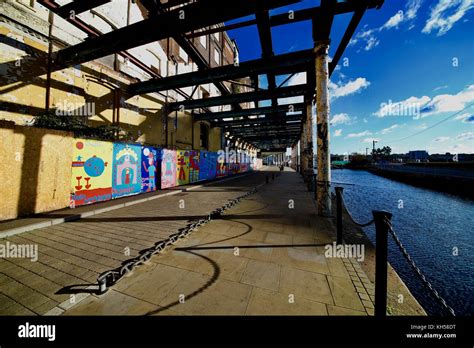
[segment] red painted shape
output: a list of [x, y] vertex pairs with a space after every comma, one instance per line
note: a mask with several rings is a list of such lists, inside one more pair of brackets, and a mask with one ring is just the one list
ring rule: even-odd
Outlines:
[[83, 176], [80, 176], [76, 177], [76, 178], [78, 182], [77, 181], [77, 186], [75, 186], [76, 190], [78, 190], [82, 189], [81, 181], [82, 177]]
[[93, 185], [89, 184], [90, 177], [85, 177], [87, 178], [84, 178], [86, 182], [85, 188], [87, 189], [91, 189], [89, 188]]

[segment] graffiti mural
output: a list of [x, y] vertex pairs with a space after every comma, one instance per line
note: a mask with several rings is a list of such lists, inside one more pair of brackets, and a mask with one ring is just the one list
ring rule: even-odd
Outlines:
[[74, 143], [72, 166], [71, 191], [71, 202], [70, 206], [74, 207], [87, 204], [110, 200], [112, 197], [112, 189], [111, 185], [112, 179], [112, 166], [113, 144], [108, 142], [80, 139], [76, 139]]
[[141, 171], [141, 146], [137, 145], [127, 144], [115, 143], [113, 147], [113, 160], [112, 183], [112, 198], [117, 198], [140, 193], [142, 188]]
[[178, 150], [177, 153], [177, 185], [185, 185], [189, 183], [189, 151], [187, 150]]
[[193, 183], [198, 181], [200, 180], [199, 176], [200, 172], [200, 151], [195, 150], [191, 150], [190, 152], [189, 150], [189, 183]]
[[161, 180], [161, 150], [153, 147], [146, 146], [142, 146], [141, 151], [141, 172], [142, 188], [142, 192], [150, 192], [155, 191], [160, 188]]
[[177, 156], [176, 151], [172, 150], [162, 149], [161, 176], [161, 188], [163, 189], [173, 187], [177, 185], [177, 170], [176, 172], [177, 166]]

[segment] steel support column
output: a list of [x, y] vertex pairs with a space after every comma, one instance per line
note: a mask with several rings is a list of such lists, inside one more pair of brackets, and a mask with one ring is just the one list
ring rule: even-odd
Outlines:
[[304, 122], [302, 126], [301, 138], [300, 145], [300, 162], [301, 168], [300, 166], [301, 171], [299, 172], [303, 175], [303, 179], [307, 168], [307, 163], [305, 153], [307, 146], [307, 122]]
[[329, 72], [328, 65], [328, 57], [329, 41], [324, 40], [315, 42], [316, 70], [316, 103], [317, 125], [317, 207], [319, 216], [329, 217], [331, 214], [331, 206], [330, 183], [331, 174], [330, 161], [329, 138], [329, 105], [328, 82], [328, 76]]
[[313, 126], [312, 105], [312, 101], [307, 99], [306, 103], [306, 107], [307, 109], [306, 113], [307, 120], [306, 118], [307, 129], [306, 127], [307, 133], [307, 144], [306, 153], [308, 164], [308, 170], [309, 170], [313, 171], [314, 167], [313, 162]]

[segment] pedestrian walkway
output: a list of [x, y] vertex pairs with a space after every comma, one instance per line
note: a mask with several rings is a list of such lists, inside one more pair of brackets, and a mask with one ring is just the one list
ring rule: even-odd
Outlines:
[[[92, 295], [63, 313], [66, 315], [330, 315], [362, 315], [373, 314], [373, 286], [355, 259], [329, 258], [324, 257], [324, 245], [333, 242], [331, 221], [316, 217], [314, 202], [298, 174], [288, 169], [233, 208], [226, 211], [220, 219], [211, 221], [164, 253], [155, 256], [146, 264], [135, 268], [132, 273], [123, 278], [103, 296]], [[198, 202], [191, 203], [190, 210], [205, 203], [198, 196]], [[140, 221], [144, 215], [135, 207], [132, 212], [138, 215], [135, 220]], [[96, 222], [93, 228], [100, 228], [100, 222]]]
[[[13, 235], [0, 239], [0, 245], [9, 246], [38, 246], [38, 258], [35, 263], [29, 258], [6, 257], [0, 259], [0, 314], [7, 315], [15, 314], [20, 315], [58, 313], [74, 305], [97, 289], [97, 278], [100, 273], [118, 267], [124, 261], [136, 256], [139, 251], [149, 247], [185, 226], [188, 221], [202, 216], [223, 205], [230, 199], [236, 198], [264, 181], [264, 175], [261, 171], [250, 174], [234, 177], [214, 182], [207, 185], [189, 185], [184, 193], [182, 188], [173, 195], [164, 195], [170, 191], [159, 192], [160, 198], [144, 201], [142, 196], [126, 198], [127, 207], [108, 211], [112, 206], [105, 205], [82, 207], [83, 213], [99, 209], [106, 211], [85, 218]], [[27, 225], [35, 218], [30, 218], [26, 224], [21, 220], [10, 222], [8, 226]], [[71, 211], [50, 214], [56, 219], [60, 213], [70, 217]], [[114, 204], [124, 204], [121, 199]]]
[[[161, 197], [145, 200], [140, 197], [129, 197], [124, 207], [108, 207], [100, 214], [101, 205], [88, 207], [95, 215], [10, 236], [0, 239], [0, 245], [38, 246], [38, 259], [34, 263], [28, 258], [9, 257], [0, 259], [0, 315], [6, 315], [127, 315], [189, 315], [212, 314], [256, 315], [261, 314], [314, 315], [372, 315], [374, 296], [374, 249], [365, 249], [366, 259], [361, 265], [353, 258], [325, 257], [325, 246], [334, 242], [334, 221], [317, 217], [315, 204], [300, 175], [287, 168], [279, 174], [274, 166], [261, 171], [201, 185], [188, 186], [175, 192], [157, 193]], [[121, 266], [124, 261], [139, 255], [140, 251], [151, 247], [158, 241], [166, 239], [189, 222], [206, 215], [257, 186], [258, 191], [245, 199], [218, 218], [204, 225], [123, 277], [103, 295], [98, 295], [97, 276], [104, 272]], [[421, 315], [425, 313], [395, 272], [389, 267], [389, 305], [395, 314]], [[401, 294], [405, 302], [398, 302]]]

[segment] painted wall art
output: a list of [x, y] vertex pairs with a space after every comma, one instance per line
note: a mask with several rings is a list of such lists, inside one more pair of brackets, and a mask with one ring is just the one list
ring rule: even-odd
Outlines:
[[177, 185], [184, 185], [189, 184], [189, 171], [190, 173], [189, 164], [189, 150], [178, 150], [177, 152], [176, 150], [177, 158]]
[[223, 177], [227, 175], [228, 175], [228, 165], [224, 162], [224, 158], [220, 159], [222, 158], [217, 157], [217, 170], [216, 177]]
[[133, 195], [141, 192], [142, 188], [141, 171], [141, 145], [114, 143], [113, 150], [113, 160], [112, 183], [112, 198], [118, 198], [124, 196]]
[[156, 148], [148, 146], [142, 146], [141, 151], [141, 170], [142, 192], [151, 192], [155, 191], [161, 187], [161, 149]]
[[172, 150], [162, 149], [161, 176], [161, 188], [163, 189], [173, 187], [177, 185], [177, 170], [176, 172], [177, 166], [177, 156], [176, 151]]
[[74, 143], [72, 166], [71, 191], [71, 201], [70, 205], [72, 208], [83, 205], [110, 200], [112, 197], [112, 167], [113, 143], [84, 139], [76, 139]]
[[200, 151], [195, 150], [191, 150], [190, 152], [189, 150], [189, 183], [192, 183], [200, 181], [199, 175], [200, 173]]

